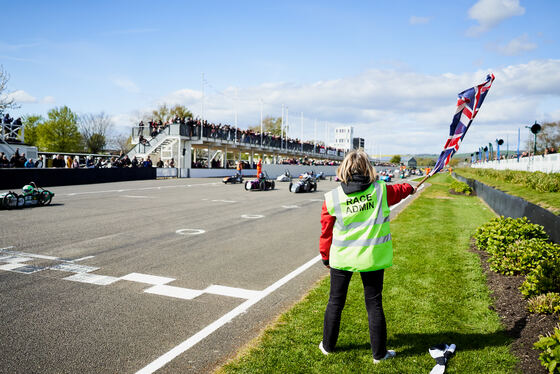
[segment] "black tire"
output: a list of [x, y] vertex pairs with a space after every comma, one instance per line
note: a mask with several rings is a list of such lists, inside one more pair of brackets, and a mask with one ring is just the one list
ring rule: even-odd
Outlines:
[[261, 181], [260, 183], [260, 187], [259, 185], [261, 191], [265, 191], [266, 189], [266, 183], [265, 181]]
[[309, 183], [305, 183], [304, 186], [304, 190], [305, 192], [309, 192], [311, 189], [311, 187]]
[[271, 183], [271, 189], [272, 191], [275, 187], [275, 183], [273, 180]]
[[39, 205], [48, 205], [51, 203], [52, 199], [52, 195], [46, 191], [42, 191], [39, 200]]
[[290, 182], [289, 187], [289, 191], [292, 192], [293, 192], [292, 189], [293, 184], [294, 183]]
[[[17, 196], [16, 194], [12, 192], [9, 192], [3, 197], [2, 202], [2, 207], [5, 209], [10, 210], [15, 208], [9, 205], [9, 200], [12, 199], [16, 199], [16, 202], [17, 200]], [[16, 208], [17, 206], [17, 202], [16, 203]]]
[[249, 181], [248, 180], [245, 184], [245, 190], [250, 191], [250, 189], [251, 189], [249, 185]]

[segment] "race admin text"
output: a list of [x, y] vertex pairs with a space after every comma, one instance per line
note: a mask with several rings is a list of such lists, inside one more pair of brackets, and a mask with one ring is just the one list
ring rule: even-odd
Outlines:
[[372, 194], [366, 194], [368, 195], [363, 195], [352, 198], [346, 199], [346, 213], [354, 213], [375, 208], [375, 203], [372, 198]]

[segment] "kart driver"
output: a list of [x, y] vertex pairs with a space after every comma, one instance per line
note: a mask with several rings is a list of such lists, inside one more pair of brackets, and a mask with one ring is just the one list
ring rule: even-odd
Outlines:
[[337, 171], [337, 176], [341, 182], [340, 186], [327, 193], [322, 207], [321, 220], [322, 231], [319, 246], [324, 265], [330, 268], [330, 294], [324, 317], [323, 339], [319, 345], [320, 350], [326, 355], [334, 351], [338, 339], [340, 323], [350, 280], [354, 272], [359, 272], [363, 283], [366, 308], [368, 316], [370, 341], [374, 364], [397, 355], [395, 351], [386, 349], [387, 335], [386, 322], [382, 305], [382, 296], [384, 269], [392, 265], [393, 250], [389, 222], [390, 207], [406, 197], [416, 192], [416, 188], [407, 183], [388, 185], [383, 181], [376, 181], [377, 175], [365, 152], [353, 150], [347, 154]]
[[257, 177], [260, 178], [261, 178], [262, 170], [262, 160], [260, 157], [257, 164]]

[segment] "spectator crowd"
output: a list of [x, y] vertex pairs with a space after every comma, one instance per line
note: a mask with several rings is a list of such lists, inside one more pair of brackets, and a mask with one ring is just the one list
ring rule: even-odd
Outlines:
[[2, 118], [0, 115], [0, 135], [4, 141], [9, 142], [21, 142], [19, 138], [19, 131], [23, 126], [21, 118], [19, 117], [15, 119], [10, 116], [7, 112]]
[[273, 134], [269, 132], [261, 132], [248, 129], [242, 129], [227, 125], [211, 123], [205, 120], [189, 118], [181, 118], [177, 117], [167, 122], [150, 120], [146, 125], [142, 120], [138, 125], [138, 137], [141, 144], [150, 145], [150, 140], [146, 136], [153, 138], [166, 129], [171, 124], [180, 124], [184, 129], [183, 135], [191, 137], [201, 137], [219, 139], [226, 141], [233, 141], [242, 144], [279, 148], [295, 151], [301, 151], [310, 153], [316, 150], [317, 153], [339, 155], [338, 150], [332, 147], [326, 147], [318, 144], [315, 146], [313, 142], [290, 138], [282, 137]]

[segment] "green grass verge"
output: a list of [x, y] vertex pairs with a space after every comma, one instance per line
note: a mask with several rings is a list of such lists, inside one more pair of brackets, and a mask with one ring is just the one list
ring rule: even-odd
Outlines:
[[496, 188], [509, 194], [517, 196], [544, 208], [549, 210], [556, 215], [560, 215], [560, 192], [540, 192], [530, 188], [516, 184], [500, 180], [485, 176], [477, 175], [476, 169], [464, 168], [454, 170], [457, 174], [467, 178], [475, 179], [485, 184]]
[[449, 195], [448, 190], [452, 179], [448, 174], [432, 177], [428, 188], [391, 223], [395, 251], [393, 267], [386, 270], [384, 288], [384, 306], [388, 327], [388, 347], [397, 351], [397, 358], [374, 365], [370, 349], [367, 317], [360, 278], [356, 273], [352, 280], [342, 318], [341, 330], [336, 352], [324, 357], [317, 347], [322, 337], [323, 314], [328, 300], [329, 278], [323, 279], [304, 299], [283, 315], [240, 355], [217, 372], [226, 373], [428, 373], [435, 363], [427, 351], [430, 346], [440, 343], [456, 343], [458, 352], [448, 365], [447, 373], [514, 373], [517, 360], [509, 351], [511, 341], [505, 334], [496, 314], [488, 308], [491, 302], [477, 255], [468, 251], [471, 236], [477, 226], [493, 217], [493, 213], [476, 197]]

